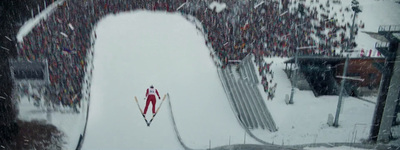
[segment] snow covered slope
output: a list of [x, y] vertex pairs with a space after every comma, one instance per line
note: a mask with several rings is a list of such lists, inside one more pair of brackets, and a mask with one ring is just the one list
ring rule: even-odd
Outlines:
[[[151, 85], [155, 86], [161, 95], [169, 93], [177, 127], [185, 144], [192, 148], [206, 148], [231, 144], [240, 144], [244, 142], [245, 131], [241, 128], [233, 114], [218, 76], [214, 64], [209, 55], [209, 51], [205, 45], [203, 36], [196, 30], [195, 26], [188, 21], [178, 13], [173, 13], [142, 11], [129, 12], [116, 15], [109, 15], [101, 20], [96, 28], [97, 38], [95, 46], [94, 66], [89, 117], [85, 140], [83, 149], [155, 149], [159, 148], [168, 149], [177, 149], [182, 148], [177, 139], [173, 129], [168, 104], [164, 103], [151, 126], [147, 127], [134, 100], [136, 95], [143, 110], [145, 102], [144, 98], [146, 89]], [[147, 118], [151, 118], [151, 105], [147, 114]], [[258, 143], [248, 138], [245, 143]], [[157, 101], [157, 106], [162, 102]]]

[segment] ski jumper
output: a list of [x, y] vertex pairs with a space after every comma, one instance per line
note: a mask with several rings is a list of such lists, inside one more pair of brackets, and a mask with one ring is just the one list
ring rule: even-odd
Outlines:
[[146, 105], [144, 110], [144, 114], [146, 114], [150, 101], [152, 104], [152, 111], [154, 115], [155, 113], [155, 107], [156, 101], [156, 97], [155, 97], [157, 93], [158, 98], [160, 99], [159, 93], [158, 93], [157, 89], [152, 88], [148, 88], [146, 92], [147, 102], [146, 100]]

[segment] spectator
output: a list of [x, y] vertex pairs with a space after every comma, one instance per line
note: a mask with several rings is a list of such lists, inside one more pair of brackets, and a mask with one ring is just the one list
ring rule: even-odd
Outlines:
[[[318, 16], [317, 7], [311, 8], [301, 5], [302, 10], [306, 12], [299, 17], [299, 12], [296, 7], [290, 8], [289, 5], [296, 6], [297, 1], [290, 2], [286, 0], [283, 4], [284, 9], [290, 9], [288, 14], [280, 15], [277, 2], [271, 1], [251, 10], [248, 1], [235, 1], [225, 0], [227, 8], [219, 13], [208, 9], [209, 1], [197, 0], [192, 1], [180, 0], [85, 0], [69, 0], [62, 3], [47, 20], [43, 20], [25, 37], [23, 42], [18, 44], [18, 51], [19, 59], [38, 60], [48, 59], [50, 84], [48, 88], [53, 90], [52, 102], [74, 107], [78, 107], [82, 98], [82, 84], [87, 83], [90, 87], [90, 82], [84, 80], [84, 75], [88, 73], [90, 77], [93, 70], [87, 70], [89, 64], [86, 59], [87, 55], [93, 55], [94, 51], [90, 48], [95, 44], [90, 42], [92, 38], [97, 38], [96, 32], [92, 36], [92, 30], [98, 20], [110, 13], [116, 14], [125, 11], [131, 11], [136, 9], [159, 10], [170, 12], [176, 11], [176, 8], [186, 3], [179, 11], [184, 15], [192, 15], [202, 22], [206, 43], [211, 46], [215, 53], [211, 53], [213, 57], [221, 62], [221, 67], [225, 68], [231, 60], [241, 60], [248, 54], [252, 53], [257, 57], [256, 62], [260, 68], [259, 73], [264, 76], [269, 72], [272, 80], [273, 74], [269, 64], [262, 66], [263, 58], [275, 56], [284, 57], [292, 57], [297, 46], [319, 45], [318, 50], [304, 49], [298, 51], [302, 54], [334, 56], [333, 49], [347, 42], [348, 38], [343, 34], [346, 30], [346, 25], [339, 26], [336, 20], [322, 14], [318, 24], [311, 24], [312, 20], [317, 20]], [[267, 77], [263, 77], [264, 89], [268, 89]], [[311, 35], [318, 37], [319, 43], [315, 42]], [[326, 29], [330, 30], [328, 34], [323, 33]], [[339, 33], [340, 40], [335, 39]], [[321, 8], [325, 7], [321, 4]]]

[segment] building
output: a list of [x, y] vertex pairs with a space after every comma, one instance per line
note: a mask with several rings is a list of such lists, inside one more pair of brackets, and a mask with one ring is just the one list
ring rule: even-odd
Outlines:
[[[340, 57], [302, 56], [298, 56], [298, 62], [300, 67], [299, 72], [309, 84], [310, 88], [316, 96], [325, 95], [338, 95], [340, 86], [339, 86], [344, 70], [345, 58]], [[385, 62], [385, 59], [381, 57], [377, 57], [373, 58], [369, 57], [363, 57], [359, 58], [350, 58], [347, 72], [346, 77], [350, 77], [346, 81], [345, 90], [348, 95], [356, 96], [360, 96], [366, 93], [371, 93], [371, 89], [377, 94], [382, 74], [375, 66], [376, 63], [381, 64]], [[292, 65], [295, 61], [293, 57], [285, 62], [287, 73], [291, 75]], [[288, 64], [290, 65], [288, 69]]]

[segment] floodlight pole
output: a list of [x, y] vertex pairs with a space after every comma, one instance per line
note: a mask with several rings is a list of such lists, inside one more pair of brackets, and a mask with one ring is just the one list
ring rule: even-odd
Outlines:
[[[296, 77], [297, 71], [298, 68], [297, 68], [295, 69], [295, 73], [291, 73], [292, 77], [291, 76], [292, 81], [291, 79], [292, 83], [291, 93], [290, 97], [289, 104], [293, 104], [294, 91], [295, 81], [294, 83], [295, 79], [294, 78]], [[299, 52], [298, 48], [296, 48], [295, 59], [295, 66], [296, 68], [297, 66], [298, 60], [298, 50]]]
[[[299, 69], [298, 64], [298, 51], [301, 49], [315, 48], [318, 46], [307, 46], [305, 47], [296, 47], [295, 60], [295, 64], [297, 68], [296, 67], [295, 73], [291, 73], [291, 85], [292, 85], [290, 98], [288, 104], [292, 104], [294, 103], [293, 101], [294, 93], [295, 81], [294, 77], [295, 78], [297, 74], [297, 69]], [[298, 32], [298, 28], [296, 27], [306, 24], [306, 21], [305, 23], [299, 24], [295, 26], [296, 30], [296, 35]], [[297, 43], [298, 45], [298, 42]]]
[[[341, 82], [341, 86], [340, 90], [339, 99], [338, 101], [336, 113], [333, 126], [337, 127], [339, 126], [338, 124], [339, 116], [341, 108], [342, 101], [343, 97], [343, 93], [345, 81], [346, 78], [342, 78]], [[349, 54], [347, 54], [345, 62], [343, 74], [342, 76], [345, 77], [347, 72], [349, 58]]]
[[[339, 116], [342, 105], [343, 94], [345, 81], [345, 78], [342, 78], [341, 83], [340, 91], [339, 96], [336, 113], [333, 125], [334, 127], [338, 127], [339, 126], [338, 121], [339, 123]], [[357, 9], [354, 8], [355, 6], [352, 7], [354, 12], [352, 25], [350, 31], [350, 38], [348, 43], [346, 47], [346, 52], [349, 52], [349, 46], [352, 44], [354, 28], [355, 19], [358, 12], [361, 12], [361, 10]], [[343, 74], [343, 75], [341, 76], [346, 77], [346, 75], [348, 67], [349, 56], [350, 54], [348, 53], [346, 56], [345, 64]]]
[[296, 68], [294, 73], [291, 73], [291, 80], [292, 78], [291, 83], [292, 85], [290, 98], [289, 103], [289, 104], [293, 104], [294, 102], [293, 103], [294, 91], [295, 83], [296, 79], [295, 79], [297, 75], [297, 70], [299, 69], [298, 64], [298, 51], [301, 49], [309, 49], [318, 47], [316, 46], [308, 46], [306, 47], [298, 47], [296, 48], [295, 59], [295, 66]]
[[[291, 85], [292, 85], [290, 98], [289, 100], [289, 104], [293, 104], [294, 102], [293, 103], [294, 91], [294, 83], [295, 85], [293, 77], [294, 78], [296, 76], [293, 72], [292, 70], [291, 75]], [[298, 59], [297, 61], [298, 51], [299, 47], [296, 47], [295, 60], [295, 67], [297, 67], [297, 63]], [[297, 26], [300, 26], [298, 25], [297, 25], [295, 26], [296, 30], [296, 35], [298, 32]], [[298, 73], [296, 72], [295, 72], [296, 74]], [[298, 42], [297, 43], [298, 45]]]

